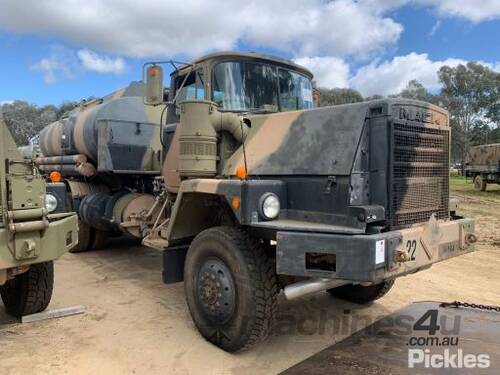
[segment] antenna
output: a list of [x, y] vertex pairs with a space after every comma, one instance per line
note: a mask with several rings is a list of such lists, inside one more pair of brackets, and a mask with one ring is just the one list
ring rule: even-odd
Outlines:
[[245, 172], [245, 180], [249, 179], [248, 178], [248, 172], [247, 161], [245, 143], [245, 138], [243, 128], [243, 120], [241, 120], [240, 123], [241, 132], [242, 136], [242, 148], [244, 160]]

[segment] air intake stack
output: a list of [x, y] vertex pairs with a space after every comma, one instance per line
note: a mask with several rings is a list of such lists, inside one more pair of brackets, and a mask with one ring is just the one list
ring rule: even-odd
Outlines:
[[248, 132], [248, 127], [243, 121], [243, 119], [234, 113], [228, 112], [219, 112], [216, 104], [210, 101], [185, 101], [180, 104], [180, 129], [179, 142], [180, 146], [179, 169], [179, 173], [181, 177], [213, 177], [216, 175], [217, 147], [217, 132], [222, 131], [228, 131], [239, 143], [243, 142]]

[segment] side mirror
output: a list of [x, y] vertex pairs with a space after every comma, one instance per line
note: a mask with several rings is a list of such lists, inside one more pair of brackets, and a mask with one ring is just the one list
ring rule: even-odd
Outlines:
[[147, 68], [146, 73], [146, 86], [144, 102], [148, 105], [158, 105], [162, 104], [164, 99], [163, 76], [163, 69], [161, 66], [153, 64]]

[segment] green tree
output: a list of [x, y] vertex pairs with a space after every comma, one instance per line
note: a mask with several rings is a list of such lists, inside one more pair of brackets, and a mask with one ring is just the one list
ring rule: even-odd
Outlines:
[[2, 104], [2, 112], [4, 120], [18, 145], [26, 145], [32, 137], [38, 134], [44, 127], [60, 118], [65, 113], [69, 110], [75, 107], [76, 104], [72, 102], [64, 102], [61, 106], [57, 107], [53, 105], [49, 105], [40, 107], [24, 101], [17, 100], [12, 103]]
[[478, 132], [490, 131], [491, 127], [497, 127], [500, 116], [500, 74], [493, 71], [487, 67], [477, 63], [471, 62], [466, 65], [461, 64], [455, 67], [443, 66], [438, 73], [439, 79], [443, 86], [441, 93], [441, 101], [450, 113], [450, 120], [452, 128], [452, 159], [460, 162], [464, 166], [465, 157], [470, 147], [485, 137], [478, 136]]
[[376, 100], [385, 98], [384, 97], [384, 96], [379, 94], [375, 94], [370, 96], [369, 96], [365, 98], [365, 101]]
[[440, 99], [438, 95], [434, 95], [427, 90], [421, 83], [414, 79], [408, 82], [406, 88], [401, 91], [397, 96], [405, 98], [424, 101], [436, 104], [438, 103]]
[[345, 88], [335, 88], [331, 89], [323, 88], [318, 88], [320, 95], [320, 106], [327, 106], [345, 104], [354, 103], [363, 101], [362, 95], [357, 91], [353, 89]]

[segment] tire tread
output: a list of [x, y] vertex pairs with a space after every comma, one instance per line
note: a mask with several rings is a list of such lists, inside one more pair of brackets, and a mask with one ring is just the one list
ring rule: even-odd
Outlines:
[[0, 293], [6, 309], [9, 314], [19, 318], [23, 316], [40, 312], [46, 309], [50, 301], [52, 296], [54, 279], [53, 262], [47, 262], [31, 265], [28, 271], [15, 277], [0, 288]]

